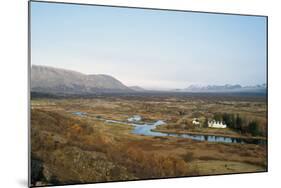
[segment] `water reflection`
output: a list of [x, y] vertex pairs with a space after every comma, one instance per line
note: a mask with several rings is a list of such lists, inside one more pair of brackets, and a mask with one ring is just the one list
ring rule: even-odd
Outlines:
[[[238, 143], [243, 144], [247, 143], [252, 144], [266, 144], [266, 140], [252, 139], [236, 138], [220, 136], [208, 135], [198, 135], [183, 133], [179, 134], [173, 133], [165, 133], [154, 131], [152, 130], [155, 129], [158, 125], [159, 127], [164, 122], [160, 120], [152, 124], [133, 124], [134, 128], [135, 127], [133, 131], [131, 132], [134, 134], [149, 136], [172, 136], [182, 138], [187, 138], [200, 141], [216, 142], [231, 143]], [[161, 122], [160, 125], [159, 125], [159, 121]]]

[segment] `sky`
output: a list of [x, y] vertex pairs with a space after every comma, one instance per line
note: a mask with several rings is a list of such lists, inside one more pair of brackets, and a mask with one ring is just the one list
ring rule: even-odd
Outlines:
[[117, 8], [111, 7], [31, 2], [31, 64], [50, 66], [73, 70], [87, 74], [109, 74], [128, 86], [138, 86], [148, 89], [170, 89], [185, 88], [191, 85], [219, 85], [230, 84], [253, 85], [266, 83], [266, 18], [259, 16], [248, 16], [172, 11], [125, 8]]

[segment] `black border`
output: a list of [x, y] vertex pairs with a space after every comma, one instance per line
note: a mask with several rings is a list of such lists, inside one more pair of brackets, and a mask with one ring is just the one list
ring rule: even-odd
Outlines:
[[[246, 14], [219, 12], [195, 11], [190, 10], [170, 9], [155, 8], [141, 7], [128, 6], [110, 5], [97, 4], [81, 3], [67, 2], [49, 1], [33, 0], [29, 0], [28, 3], [28, 187], [48, 187], [61, 186], [74, 185], [97, 184], [103, 183], [124, 182], [151, 180], [171, 179], [182, 178], [195, 177], [218, 176], [230, 175], [243, 174], [264, 173], [268, 172], [268, 142], [269, 142], [268, 137], [268, 116], [269, 112], [268, 103], [268, 77], [269, 79], [268, 72], [268, 16], [264, 15]], [[31, 113], [31, 97], [30, 93], [31, 77], [31, 2], [53, 4], [67, 4], [72, 5], [89, 6], [93, 6], [123, 8], [142, 9], [147, 10], [170, 11], [181, 12], [204, 13], [208, 14], [229, 15], [243, 16], [260, 17], [264, 17], [266, 20], [266, 78], [266, 87], [267, 91], [266, 95], [267, 109], [266, 120], [267, 118], [267, 146], [266, 144], [267, 155], [266, 159], [267, 165], [265, 171], [249, 172], [243, 172], [224, 174], [214, 174], [208, 175], [188, 176], [169, 177], [157, 178], [149, 178], [145, 179], [127, 180], [110, 181], [98, 182], [74, 183], [53, 185], [33, 186], [31, 184], [31, 159], [30, 161], [31, 153]]]

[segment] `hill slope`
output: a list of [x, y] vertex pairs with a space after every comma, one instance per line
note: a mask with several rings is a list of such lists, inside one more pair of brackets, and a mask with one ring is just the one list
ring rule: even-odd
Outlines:
[[56, 93], [67, 94], [80, 94], [103, 93], [109, 93], [132, 92], [133, 90], [129, 88], [116, 79], [111, 76], [107, 75], [88, 75], [73, 71], [62, 69], [44, 66], [32, 65], [31, 74], [31, 91], [34, 92], [51, 93], [58, 94]]
[[146, 90], [138, 86], [130, 86], [129, 88], [135, 91], [142, 92], [146, 91]]

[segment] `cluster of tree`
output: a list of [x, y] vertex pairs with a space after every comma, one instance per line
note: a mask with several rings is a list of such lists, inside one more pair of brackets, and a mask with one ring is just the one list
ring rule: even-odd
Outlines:
[[[214, 120], [223, 122], [230, 128], [240, 132], [243, 134], [250, 134], [254, 136], [264, 136], [265, 133], [262, 130], [261, 125], [258, 121], [254, 120], [246, 120], [248, 119], [244, 117], [242, 118], [239, 114], [221, 113], [216, 113], [213, 118]], [[206, 124], [205, 122], [204, 124]]]

